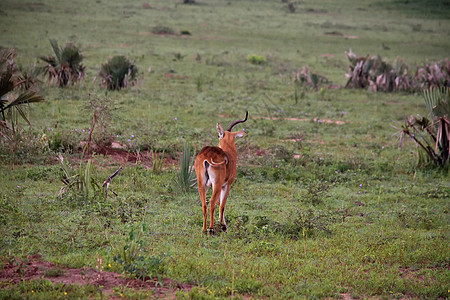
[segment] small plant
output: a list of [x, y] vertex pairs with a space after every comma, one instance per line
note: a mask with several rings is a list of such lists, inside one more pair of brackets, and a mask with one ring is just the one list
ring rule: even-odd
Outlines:
[[62, 182], [64, 183], [64, 186], [60, 189], [59, 194], [61, 196], [65, 193], [69, 191], [73, 191], [77, 194], [81, 194], [82, 200], [87, 201], [91, 194], [95, 194], [100, 191], [100, 187], [96, 180], [92, 176], [92, 162], [93, 161], [89, 160], [84, 168], [82, 159], [78, 171], [73, 171], [71, 166], [67, 163], [62, 155], [58, 154], [57, 158], [60, 162], [60, 166], [63, 172]]
[[101, 69], [98, 75], [102, 78], [101, 85], [109, 90], [119, 90], [125, 87], [127, 87], [136, 83], [137, 68], [129, 59], [124, 56], [114, 56], [101, 66]]
[[183, 192], [187, 192], [193, 185], [192, 182], [195, 180], [193, 164], [193, 156], [191, 152], [191, 148], [186, 142], [183, 147], [183, 151], [180, 159], [179, 170], [177, 181], [179, 186]]
[[101, 98], [93, 97], [89, 96], [89, 100], [85, 108], [87, 114], [92, 113], [92, 120], [91, 125], [89, 129], [87, 145], [87, 152], [88, 154], [92, 151], [99, 153], [106, 147], [110, 147], [114, 139], [114, 136], [111, 131], [112, 121], [112, 112], [115, 108], [114, 102], [107, 98]]
[[431, 163], [436, 166], [443, 167], [449, 164], [450, 152], [449, 144], [450, 138], [450, 121], [449, 117], [450, 111], [450, 88], [433, 88], [425, 90], [423, 94], [426, 106], [429, 112], [431, 119], [419, 115], [411, 116], [407, 119], [398, 133], [400, 140], [402, 146], [404, 137], [406, 135], [416, 142], [419, 147], [427, 154], [424, 157], [419, 151], [419, 165], [429, 165]]
[[252, 54], [251, 54], [247, 56], [247, 61], [253, 64], [258, 65], [262, 65], [266, 63], [267, 61], [265, 57], [260, 55]]
[[59, 268], [52, 268], [54, 269], [49, 269], [45, 271], [45, 277], [57, 277], [61, 276], [65, 274], [65, 271], [63, 269]]
[[59, 47], [56, 40], [51, 39], [50, 42], [55, 56], [50, 55], [48, 56], [40, 56], [40, 59], [48, 64], [41, 69], [51, 82], [55, 81], [58, 87], [64, 87], [70, 84], [74, 85], [84, 78], [85, 74], [85, 68], [81, 63], [83, 59], [79, 48], [74, 44], [70, 42], [66, 43], [64, 47]]
[[165, 152], [164, 150], [163, 153], [159, 155], [156, 152], [152, 151], [152, 172], [155, 174], [160, 174], [162, 171], [162, 166], [164, 162]]
[[144, 236], [147, 230], [145, 223], [137, 223], [139, 224], [130, 225], [128, 234], [124, 242], [115, 248], [113, 252], [117, 253], [113, 256], [113, 261], [121, 265], [125, 274], [133, 278], [141, 279], [142, 280], [148, 277], [159, 276], [164, 273], [164, 265], [162, 259], [153, 255], [149, 255], [145, 249], [144, 242]]

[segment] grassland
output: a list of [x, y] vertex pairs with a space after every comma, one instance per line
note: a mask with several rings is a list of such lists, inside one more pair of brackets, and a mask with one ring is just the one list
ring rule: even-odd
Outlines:
[[[32, 2], [5, 0], [0, 2], [0, 46], [18, 49], [17, 63], [23, 66], [35, 65], [38, 56], [52, 53], [48, 39], [76, 42], [82, 48], [87, 74], [83, 84], [62, 89], [43, 83], [41, 92], [47, 102], [30, 106], [29, 115], [33, 127], [23, 126], [15, 148], [6, 139], [0, 143], [0, 256], [4, 264], [36, 254], [65, 267], [78, 268], [98, 266], [98, 257], [102, 258], [104, 269], [136, 276], [140, 270], [194, 286], [191, 290], [177, 293], [175, 297], [198, 299], [234, 297], [239, 298], [448, 298], [450, 286], [449, 211], [450, 183], [448, 170], [417, 169], [418, 152], [414, 143], [406, 143], [403, 150], [399, 149], [394, 127], [410, 114], [427, 114], [420, 94], [374, 93], [363, 90], [334, 89], [306, 90], [296, 99], [292, 73], [306, 66], [329, 79], [334, 85], [343, 86], [348, 65], [344, 52], [350, 49], [359, 55], [378, 54], [390, 62], [400, 56], [411, 67], [448, 58], [450, 46], [450, 5], [448, 1], [404, 1], [384, 0], [300, 1], [294, 14], [289, 12], [281, 1], [198, 0], [196, 5], [184, 5], [177, 1], [53, 1]], [[215, 123], [225, 124], [242, 116], [247, 109], [251, 118], [244, 125], [247, 136], [237, 142], [239, 155], [238, 174], [227, 204], [228, 232], [211, 237], [203, 235], [200, 201], [195, 189], [184, 194], [177, 185], [178, 159], [186, 142], [198, 152], [206, 144], [218, 144]], [[132, 154], [147, 158], [150, 151], [167, 156], [161, 172], [153, 171], [151, 159], [128, 163], [98, 154], [91, 155], [93, 178], [100, 183], [121, 165], [125, 168], [113, 181], [115, 196], [86, 195], [76, 190], [59, 197], [62, 172], [55, 153], [62, 152], [75, 171], [87, 169], [80, 142], [86, 141], [93, 114], [88, 102], [95, 98], [108, 105], [104, 112], [105, 132]], [[68, 298], [101, 297], [93, 287], [67, 288], [42, 282], [14, 284], [3, 281], [0, 293], [1, 298]], [[107, 58], [119, 54], [129, 56], [140, 69], [138, 85], [118, 92], [107, 92], [99, 87], [98, 71]], [[192, 35], [158, 35], [151, 32], [157, 25], [187, 31]], [[247, 62], [248, 54], [265, 56], [267, 62], [258, 66]], [[147, 298], [149, 292], [116, 293], [114, 297]], [[119, 259], [122, 249], [135, 256], [128, 265]]]

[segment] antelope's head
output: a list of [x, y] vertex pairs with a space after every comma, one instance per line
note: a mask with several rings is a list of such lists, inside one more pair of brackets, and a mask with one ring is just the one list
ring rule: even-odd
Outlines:
[[219, 138], [219, 147], [225, 150], [225, 149], [229, 149], [230, 147], [235, 150], [235, 138], [239, 138], [244, 136], [246, 132], [242, 131], [236, 132], [231, 132], [232, 128], [236, 125], [240, 123], [242, 123], [246, 121], [248, 117], [248, 110], [244, 119], [238, 120], [235, 121], [230, 123], [230, 124], [226, 130], [223, 129], [219, 123], [218, 123], [216, 127], [217, 127]]

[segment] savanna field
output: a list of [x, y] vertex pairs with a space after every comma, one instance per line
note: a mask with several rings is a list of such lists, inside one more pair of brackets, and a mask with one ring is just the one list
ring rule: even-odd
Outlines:
[[[450, 66], [450, 2], [446, 0], [399, 1], [395, 0], [288, 1], [274, 0], [155, 0], [135, 1], [1, 0], [0, 5], [0, 45], [3, 53], [14, 53], [1, 61], [0, 194], [0, 299], [138, 299], [159, 298], [182, 299], [297, 299], [310, 298], [363, 299], [368, 298], [445, 299], [450, 297], [449, 163], [439, 165], [439, 158], [429, 156], [443, 147], [432, 144], [427, 153], [417, 141], [433, 133], [420, 129], [421, 116], [446, 123], [449, 109], [431, 112], [423, 91], [432, 85], [423, 70], [435, 70], [436, 82], [448, 88]], [[192, 166], [194, 157], [205, 145], [218, 145], [217, 122], [225, 128], [232, 121], [243, 118], [248, 110], [249, 119], [232, 130], [246, 132], [245, 137], [235, 140], [238, 154], [237, 175], [226, 204], [227, 232], [221, 231], [216, 208], [216, 235], [202, 233], [202, 210]], [[59, 72], [65, 45], [78, 54], [79, 69], [69, 76]], [[120, 63], [132, 65], [118, 85], [111, 81], [114, 57], [122, 57]], [[381, 69], [376, 80], [363, 82], [362, 74], [375, 65]], [[7, 70], [13, 72], [14, 86], [4, 85]], [[431, 125], [436, 140], [445, 139], [445, 134], [439, 134], [438, 125]], [[404, 120], [417, 120], [408, 128]], [[361, 73], [356, 71], [364, 61]]]

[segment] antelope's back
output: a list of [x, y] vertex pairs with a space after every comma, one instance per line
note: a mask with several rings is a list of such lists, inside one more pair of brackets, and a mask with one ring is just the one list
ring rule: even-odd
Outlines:
[[221, 163], [228, 160], [226, 153], [220, 148], [215, 146], [205, 146], [199, 153], [196, 158], [196, 166], [198, 162], [199, 163], [203, 164], [203, 161], [206, 160], [211, 164], [217, 163]]

